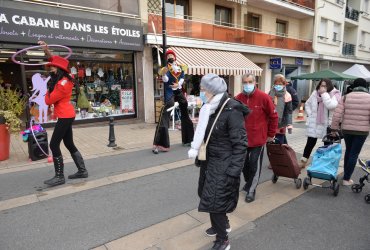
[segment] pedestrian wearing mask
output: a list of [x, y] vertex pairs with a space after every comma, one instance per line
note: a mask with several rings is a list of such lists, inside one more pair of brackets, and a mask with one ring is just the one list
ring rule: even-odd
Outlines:
[[210, 214], [211, 227], [205, 231], [208, 236], [216, 235], [216, 240], [212, 249], [219, 250], [230, 249], [230, 244], [228, 238], [228, 232], [230, 228], [226, 214], [234, 211], [238, 203], [240, 180], [240, 176], [244, 163], [247, 146], [246, 130], [243, 123], [244, 117], [249, 113], [248, 108], [238, 101], [229, 98], [226, 92], [227, 88], [225, 81], [217, 75], [213, 74], [207, 74], [201, 80], [201, 90], [200, 95], [204, 103], [200, 111], [199, 120], [191, 147], [188, 153], [189, 158], [197, 158], [201, 144], [209, 139], [206, 149], [206, 160], [199, 161], [200, 169], [198, 192], [200, 199], [198, 210], [200, 212], [206, 212]]
[[334, 112], [331, 125], [332, 130], [336, 131], [340, 129], [340, 122], [341, 124], [341, 128], [344, 135], [344, 139], [346, 147], [344, 158], [344, 167], [343, 186], [350, 186], [354, 183], [351, 179], [359, 155], [370, 130], [370, 102], [369, 85], [364, 78], [359, 78], [354, 81], [352, 92], [341, 98]]
[[317, 86], [305, 104], [305, 109], [307, 116], [307, 140], [303, 155], [300, 161], [300, 165], [303, 169], [307, 165], [308, 161], [313, 149], [316, 145], [317, 139], [322, 139], [327, 133], [327, 127], [331, 124], [333, 113], [338, 104], [341, 97], [340, 91], [335, 88], [330, 79], [322, 79]]
[[243, 175], [246, 183], [243, 189], [247, 194], [246, 195], [245, 201], [249, 203], [254, 201], [257, 187], [260, 176], [263, 159], [265, 144], [274, 140], [275, 135], [278, 123], [278, 117], [271, 99], [266, 93], [257, 89], [256, 85], [255, 76], [251, 74], [246, 74], [242, 76], [243, 88], [243, 92], [237, 95], [235, 98], [243, 103], [250, 109], [251, 113], [245, 118], [244, 123], [247, 132], [248, 140], [248, 145], [244, 168], [243, 169]]
[[[45, 103], [48, 105], [54, 105], [54, 110], [55, 114], [58, 119], [53, 132], [50, 143], [50, 148], [52, 152], [55, 172], [55, 177], [45, 181], [44, 183], [50, 186], [60, 185], [65, 183], [63, 157], [60, 148], [60, 144], [62, 140], [69, 151], [78, 169], [76, 173], [68, 176], [69, 179], [84, 178], [88, 178], [88, 173], [85, 167], [85, 163], [81, 154], [75, 146], [73, 141], [72, 124], [75, 118], [75, 111], [73, 106], [70, 102], [70, 100], [75, 83], [69, 73], [68, 67], [69, 61], [66, 59], [58, 56], [52, 55], [48, 48], [46, 43], [40, 40], [39, 44], [43, 46], [45, 53], [50, 61], [47, 65], [50, 69], [50, 79], [48, 82], [48, 90], [45, 96]], [[79, 89], [78, 85], [75, 89]]]
[[273, 87], [270, 91], [269, 94], [274, 104], [276, 111], [278, 115], [278, 128], [275, 136], [281, 143], [286, 144], [288, 143], [286, 137], [286, 131], [287, 127], [292, 127], [292, 99], [290, 93], [286, 89], [286, 81], [285, 77], [281, 74], [277, 74], [274, 78], [274, 83]]

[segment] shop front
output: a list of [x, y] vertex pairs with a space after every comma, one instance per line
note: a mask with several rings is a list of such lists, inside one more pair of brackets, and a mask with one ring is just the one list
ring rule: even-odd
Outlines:
[[71, 99], [76, 111], [76, 121], [89, 122], [104, 120], [106, 116], [114, 116], [118, 118], [132, 118], [138, 116], [136, 73], [136, 63], [137, 54], [143, 50], [143, 31], [141, 25], [126, 24], [124, 20], [120, 22], [108, 22], [72, 17], [65, 15], [46, 14], [42, 12], [26, 11], [20, 9], [0, 8], [1, 39], [0, 44], [0, 73], [2, 81], [2, 87], [8, 87], [19, 90], [21, 94], [30, 96], [30, 102], [27, 109], [28, 117], [25, 121], [30, 118], [39, 123], [52, 123], [56, 121], [53, 111], [53, 107], [47, 107], [40, 97], [44, 94], [49, 78], [45, 65], [46, 58], [41, 48], [37, 48], [20, 53], [15, 59], [24, 64], [24, 66], [14, 63], [10, 58], [13, 54], [22, 49], [36, 45], [41, 39], [51, 45], [63, 45], [72, 49], [71, 56], [65, 48], [51, 46], [50, 49], [54, 55], [65, 57], [70, 61], [69, 68], [70, 73], [79, 84], [79, 92], [75, 85]]

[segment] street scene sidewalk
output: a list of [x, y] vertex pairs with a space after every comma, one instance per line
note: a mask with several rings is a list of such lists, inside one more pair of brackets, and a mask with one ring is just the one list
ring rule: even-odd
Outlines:
[[[197, 208], [199, 200], [196, 192], [199, 169], [194, 167], [193, 160], [187, 158], [188, 147], [181, 146], [181, 134], [178, 130], [170, 131], [171, 143], [171, 151], [154, 155], [151, 151], [152, 141], [155, 129], [155, 125], [139, 123], [123, 124], [119, 122], [115, 126], [117, 149], [107, 148], [109, 123], [98, 126], [75, 126], [74, 133], [77, 147], [83, 152], [90, 175], [88, 179], [81, 180], [68, 180], [65, 185], [50, 188], [42, 184], [44, 180], [53, 175], [52, 165], [44, 160], [28, 163], [25, 150], [19, 161], [9, 161], [7, 167], [0, 168], [0, 249], [94, 249], [98, 250], [155, 249], [171, 250], [176, 249], [209, 249], [214, 238], [205, 236], [204, 231], [210, 226], [208, 213], [198, 213]], [[365, 185], [361, 194], [354, 194], [348, 187], [341, 187], [338, 197], [332, 196], [332, 190], [310, 187], [307, 191], [296, 189], [294, 184], [290, 179], [280, 178], [275, 185], [270, 181], [272, 173], [267, 167], [268, 160], [265, 154], [261, 177], [255, 203], [244, 203], [245, 194], [241, 191], [237, 210], [229, 216], [232, 229], [230, 236], [232, 249], [272, 250], [301, 249], [366, 249], [369, 243], [368, 236], [368, 207], [363, 198], [370, 190], [369, 185]], [[299, 160], [306, 141], [304, 122], [294, 124], [293, 134], [287, 134], [288, 142], [296, 152]], [[68, 154], [62, 146], [66, 160], [65, 175], [75, 172], [75, 167]], [[368, 138], [359, 157], [367, 158], [370, 153], [370, 141]], [[363, 173], [360, 169], [356, 168], [354, 179], [356, 183]], [[20, 141], [18, 147], [26, 150], [25, 144]], [[303, 170], [300, 178], [305, 177], [307, 171]], [[323, 182], [315, 179], [316, 185]], [[351, 225], [350, 234], [346, 225]], [[48, 129], [50, 137], [52, 130]], [[343, 171], [340, 166], [339, 173]]]

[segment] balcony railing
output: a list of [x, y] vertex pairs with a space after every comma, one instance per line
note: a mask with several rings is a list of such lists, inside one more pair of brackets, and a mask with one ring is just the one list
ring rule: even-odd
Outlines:
[[[217, 41], [231, 43], [236, 43], [248, 45], [253, 45], [274, 48], [294, 50], [309, 52], [312, 52], [312, 41], [302, 40], [284, 36], [278, 36], [274, 34], [252, 31], [245, 29], [216, 25], [212, 23], [201, 22], [192, 20], [167, 17], [166, 22], [167, 35], [172, 36], [207, 40], [212, 41]], [[160, 15], [152, 14], [150, 12], [148, 20], [148, 33], [153, 33], [152, 22], [154, 23], [157, 32], [162, 30], [162, 23]]]
[[346, 12], [345, 17], [352, 20], [357, 21], [359, 20], [359, 14], [360, 14], [358, 10], [352, 8], [347, 6], [346, 8]]
[[305, 8], [312, 10], [316, 9], [315, 8], [315, 1], [311, 0], [279, 0], [285, 2], [289, 2], [297, 6]]
[[356, 45], [348, 43], [343, 43], [342, 53], [343, 55], [347, 55], [354, 56], [355, 54]]

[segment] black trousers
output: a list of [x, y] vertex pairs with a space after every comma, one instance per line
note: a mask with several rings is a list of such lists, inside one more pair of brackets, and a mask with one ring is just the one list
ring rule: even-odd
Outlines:
[[262, 164], [263, 161], [264, 147], [262, 146], [258, 147], [248, 147], [247, 150], [246, 158], [243, 170], [243, 175], [246, 182], [245, 190], [252, 193], [255, 192], [256, 188], [258, 184], [261, 172]]
[[193, 124], [189, 116], [188, 111], [188, 103], [181, 90], [178, 90], [174, 91], [174, 101], [179, 103], [179, 107], [181, 114], [181, 125], [182, 143], [184, 144], [191, 143], [193, 139], [194, 135], [194, 129]]
[[210, 217], [211, 223], [212, 228], [214, 228], [217, 234], [216, 237], [217, 240], [224, 240], [222, 241], [228, 240], [228, 233], [226, 232], [228, 219], [226, 213], [210, 213]]
[[164, 148], [169, 148], [170, 146], [169, 133], [168, 131], [170, 118], [170, 112], [167, 111], [167, 109], [172, 107], [174, 104], [173, 100], [171, 100], [164, 105], [161, 110], [159, 121], [157, 125], [154, 138], [153, 145], [160, 146]]
[[74, 144], [73, 139], [72, 124], [75, 118], [58, 118], [58, 119], [53, 132], [50, 143], [50, 148], [54, 157], [58, 157], [62, 155], [61, 153], [60, 146], [61, 141], [63, 140], [64, 144], [71, 154], [72, 154], [78, 151]]
[[157, 125], [153, 143], [153, 145], [160, 146], [164, 148], [169, 148], [170, 146], [169, 134], [168, 132], [170, 117], [170, 112], [166, 111], [173, 106], [175, 101], [179, 102], [179, 107], [181, 114], [181, 125], [182, 143], [184, 144], [192, 142], [194, 134], [194, 129], [193, 124], [189, 116], [188, 111], [188, 103], [186, 99], [180, 90], [176, 90], [172, 99], [169, 101], [162, 107], [160, 116], [159, 121]]
[[[303, 157], [307, 158], [307, 159], [309, 158], [311, 154], [313, 149], [315, 146], [317, 142], [317, 138], [309, 137], [307, 139], [306, 145], [304, 149]], [[324, 141], [324, 145], [328, 145], [331, 143], [325, 142]]]

